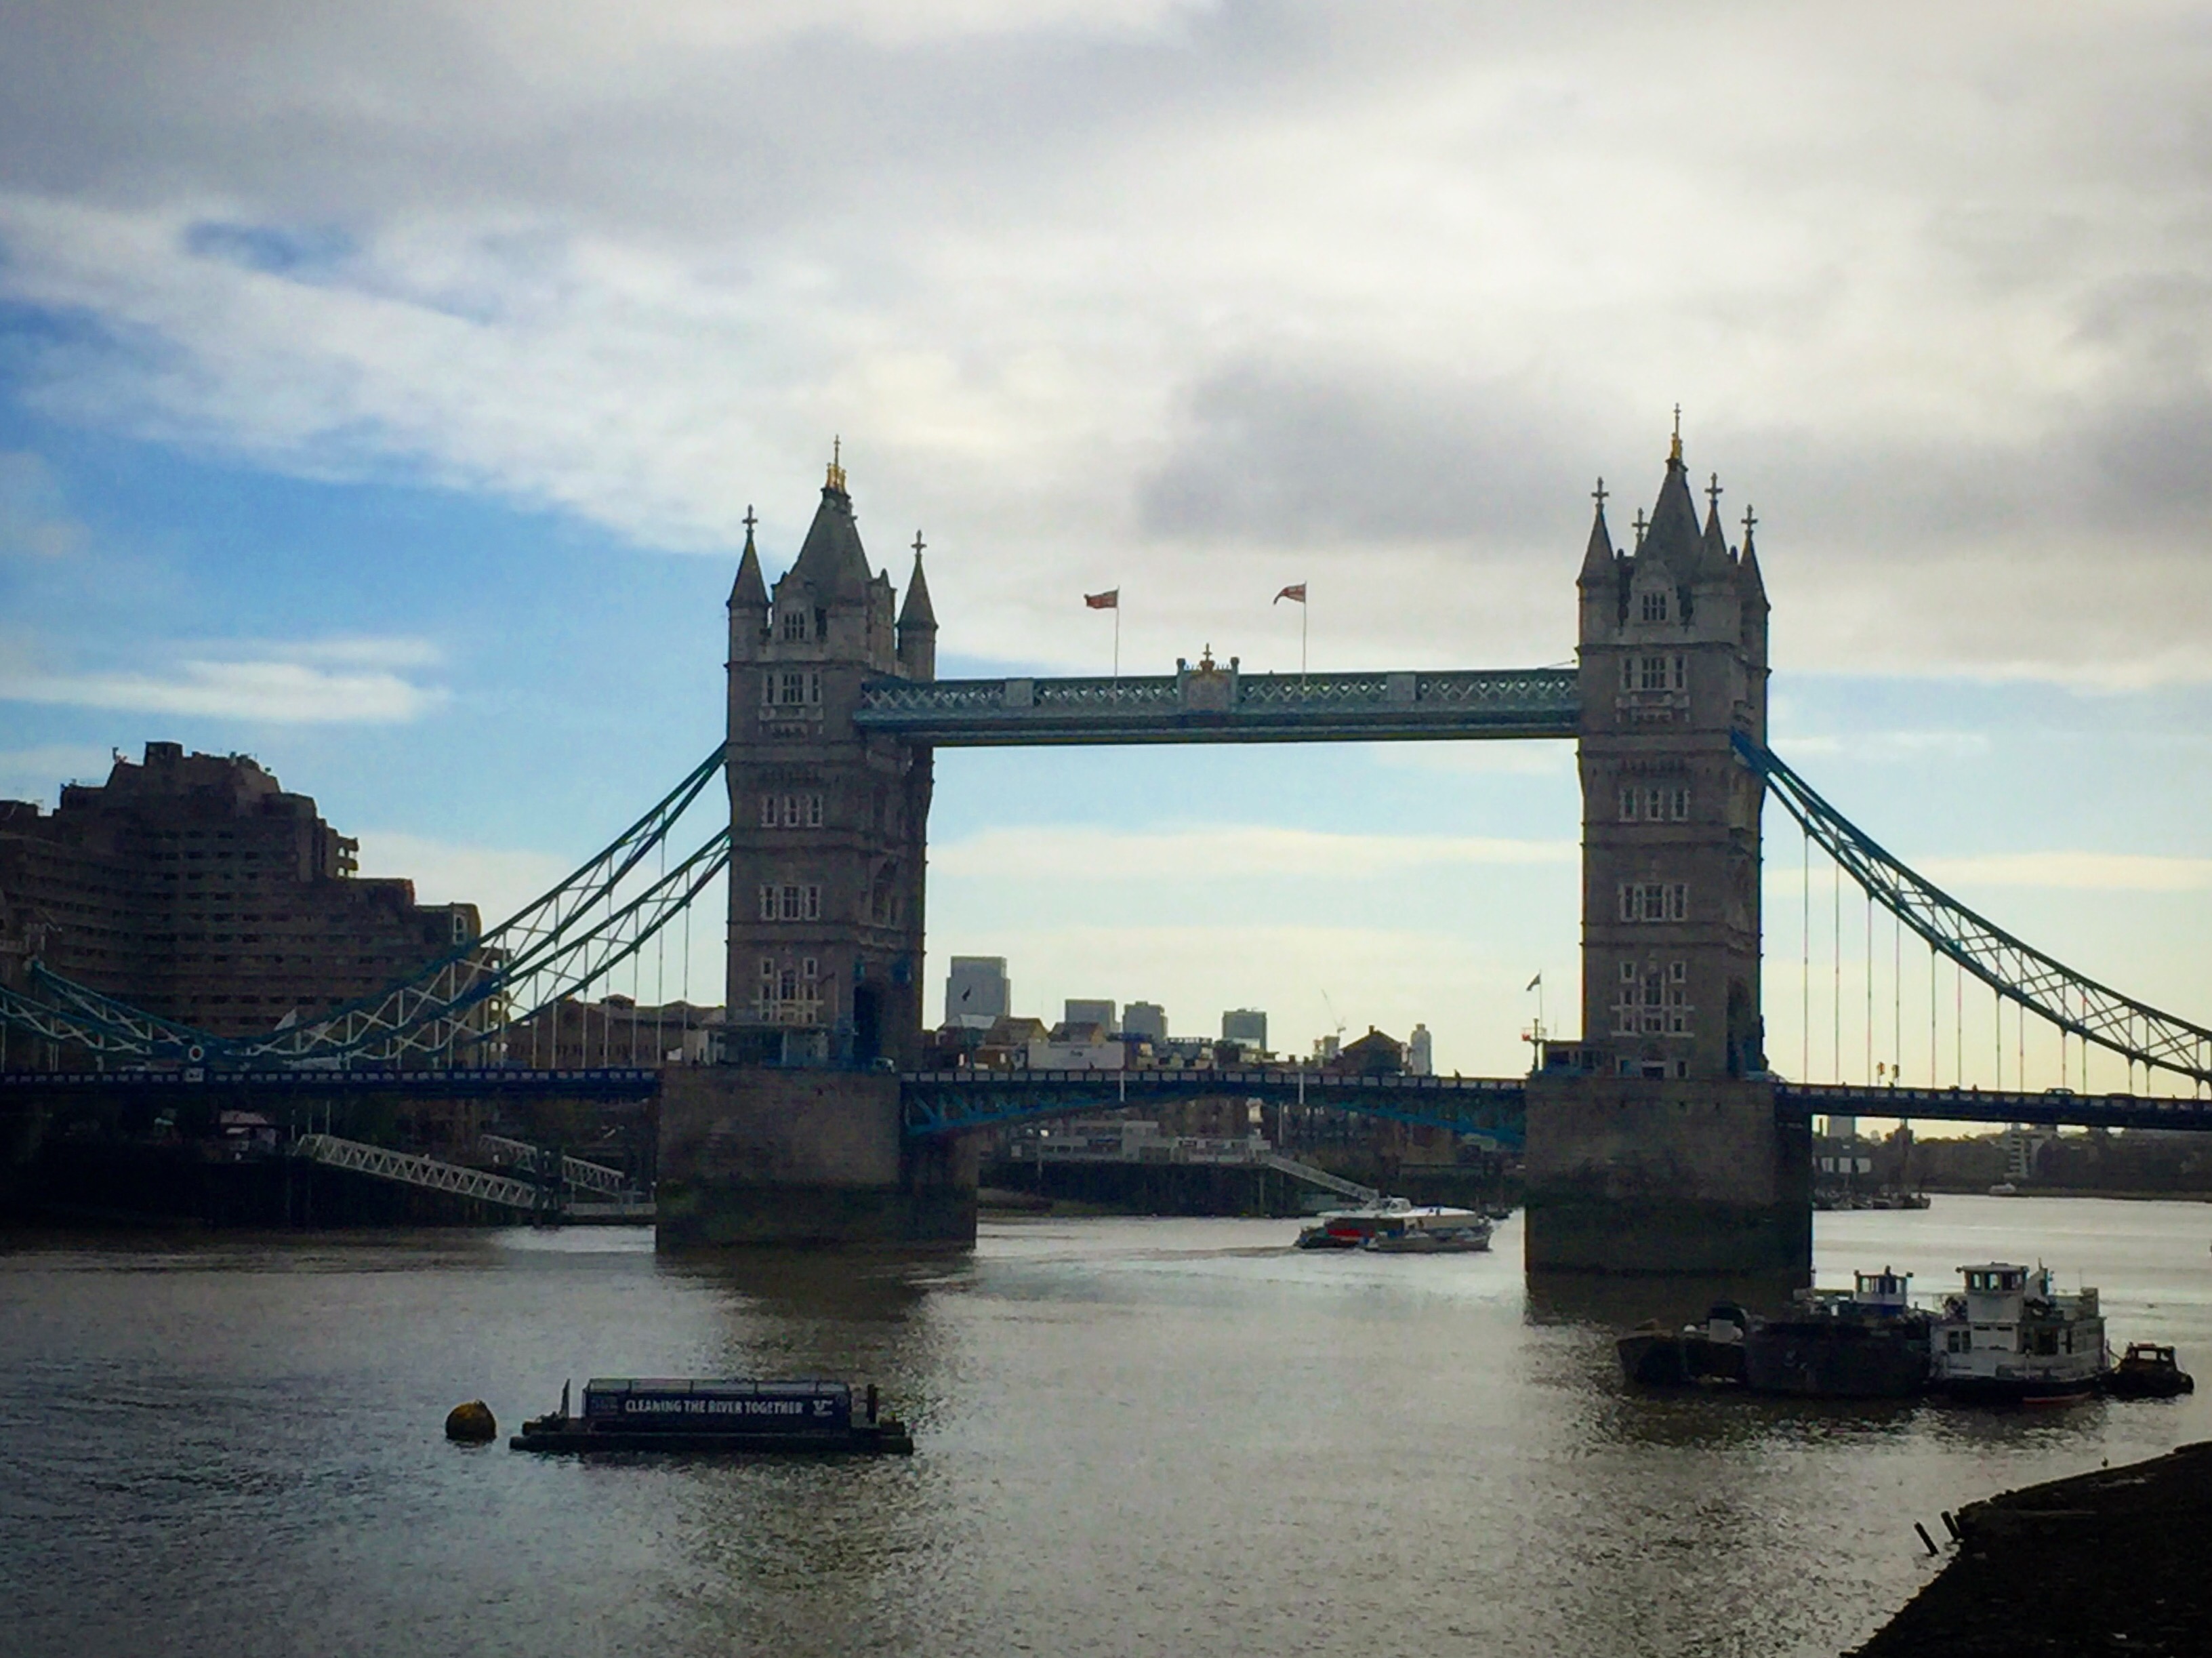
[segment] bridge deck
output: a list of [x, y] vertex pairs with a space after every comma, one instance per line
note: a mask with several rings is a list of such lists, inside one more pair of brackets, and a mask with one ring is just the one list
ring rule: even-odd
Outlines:
[[1212, 672], [1193, 669], [1166, 676], [873, 681], [865, 687], [855, 724], [942, 747], [1576, 737], [1578, 727], [1577, 674], [1572, 667], [1521, 670], [1249, 675], [1232, 668]]
[[1830, 1115], [2036, 1125], [2212, 1131], [2212, 1099], [2111, 1094], [2079, 1094], [2062, 1088], [2031, 1093], [1785, 1082], [1777, 1087], [1777, 1113], [1801, 1117]]

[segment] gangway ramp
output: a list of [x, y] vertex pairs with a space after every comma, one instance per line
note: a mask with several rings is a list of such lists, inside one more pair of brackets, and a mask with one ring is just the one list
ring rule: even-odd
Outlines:
[[[561, 1160], [561, 1178], [571, 1186], [629, 1198], [641, 1198], [629, 1176], [619, 1169], [563, 1155]], [[544, 1173], [551, 1155], [547, 1150], [524, 1142], [488, 1133], [479, 1136], [479, 1145], [495, 1162], [518, 1167], [537, 1173]]]
[[1330, 1173], [1300, 1161], [1273, 1152], [1261, 1154], [1256, 1160], [1265, 1167], [1294, 1179], [1326, 1189], [1369, 1206], [1379, 1204], [1384, 1197], [1381, 1192]]
[[501, 1174], [449, 1163], [417, 1154], [405, 1153], [319, 1132], [304, 1136], [295, 1143], [295, 1153], [331, 1167], [535, 1213], [550, 1205], [558, 1196], [538, 1186]]

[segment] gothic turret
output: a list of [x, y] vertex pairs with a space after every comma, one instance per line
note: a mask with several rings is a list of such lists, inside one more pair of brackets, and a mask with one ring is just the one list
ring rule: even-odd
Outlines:
[[1678, 426], [1649, 525], [1633, 553], [1601, 567], [1595, 539], [1583, 564], [1579, 659], [1583, 704], [1580, 765], [1585, 790], [1584, 1051], [1609, 1075], [1676, 1080], [1745, 1076], [1763, 1064], [1759, 1023], [1759, 782], [1732, 749], [1736, 733], [1763, 742], [1765, 695], [1764, 594], [1728, 549], [1717, 520], [1718, 485], [1702, 528], [1690, 492]]
[[932, 789], [929, 751], [867, 730], [855, 722], [873, 682], [927, 676], [933, 667], [934, 619], [917, 570], [905, 627], [894, 625], [895, 594], [886, 573], [872, 572], [860, 538], [842, 464], [833, 458], [811, 525], [790, 569], [768, 589], [750, 537], [732, 595], [726, 768], [732, 812], [726, 997], [738, 1057], [789, 1062], [911, 1058], [919, 1036], [926, 825]]
[[917, 531], [913, 568], [907, 593], [896, 622], [897, 655], [906, 678], [924, 680], [933, 679], [935, 641], [938, 628], [923, 570], [921, 538]]

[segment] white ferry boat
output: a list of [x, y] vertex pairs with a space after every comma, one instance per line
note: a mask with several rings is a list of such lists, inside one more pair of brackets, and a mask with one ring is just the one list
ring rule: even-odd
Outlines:
[[1965, 1292], [1948, 1295], [1930, 1331], [1930, 1386], [1953, 1397], [2033, 1404], [2068, 1402], [2096, 1393], [2108, 1360], [2097, 1289], [2087, 1287], [2070, 1295], [2057, 1292], [2047, 1268], [1991, 1263], [1961, 1267]]
[[1359, 1249], [1388, 1253], [1472, 1253], [1488, 1249], [1493, 1228], [1490, 1220], [1477, 1210], [1433, 1205], [1418, 1206], [1395, 1197], [1373, 1206], [1325, 1212], [1299, 1233], [1294, 1246], [1301, 1249]]

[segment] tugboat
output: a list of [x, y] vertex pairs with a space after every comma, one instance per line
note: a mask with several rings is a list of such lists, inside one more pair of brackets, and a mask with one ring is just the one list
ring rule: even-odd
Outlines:
[[1790, 1314], [1755, 1323], [1746, 1336], [1743, 1360], [1746, 1382], [1753, 1392], [1806, 1397], [1851, 1399], [1911, 1397], [1924, 1390], [1929, 1373], [1929, 1314], [1909, 1306], [1910, 1277], [1885, 1266], [1879, 1273], [1855, 1272], [1852, 1291], [1801, 1289]]
[[541, 1452], [669, 1451], [735, 1451], [819, 1454], [911, 1454], [913, 1441], [902, 1422], [882, 1413], [877, 1387], [866, 1388], [863, 1415], [855, 1419], [852, 1387], [842, 1381], [601, 1378], [586, 1381], [581, 1417], [569, 1415], [569, 1387], [564, 1383], [559, 1411], [525, 1422], [511, 1448]]
[[2104, 1391], [2111, 1397], [2127, 1399], [2167, 1399], [2194, 1392], [2193, 1377], [2180, 1369], [2173, 1346], [2146, 1343], [2130, 1343], [2122, 1358], [2103, 1378]]
[[1946, 1296], [1942, 1313], [1930, 1328], [1931, 1383], [1936, 1390], [1955, 1399], [2036, 1405], [2064, 1403], [2087, 1398], [2098, 1391], [2106, 1368], [2105, 1332], [2095, 1288], [2069, 1295], [2055, 1292], [2048, 1268], [1993, 1263], [1961, 1268], [1965, 1293]]

